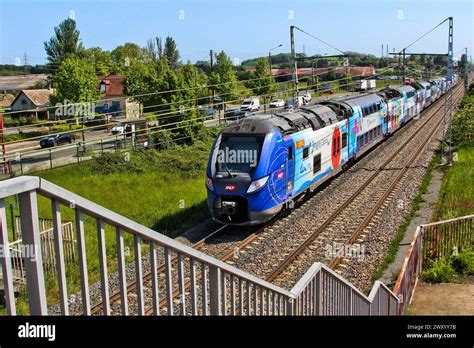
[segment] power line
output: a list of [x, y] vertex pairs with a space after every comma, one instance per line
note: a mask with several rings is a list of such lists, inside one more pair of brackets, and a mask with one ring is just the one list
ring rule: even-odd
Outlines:
[[401, 53], [404, 50], [408, 49], [410, 47], [414, 44], [419, 41], [423, 38], [429, 34], [444, 23], [445, 22], [449, 20], [450, 19], [449, 17], [445, 19], [437, 25], [424, 34], [400, 51]]
[[317, 37], [305, 31], [298, 27], [294, 26], [294, 28], [307, 35], [328, 46], [332, 48], [345, 55], [346, 53], [342, 51], [336, 47]]

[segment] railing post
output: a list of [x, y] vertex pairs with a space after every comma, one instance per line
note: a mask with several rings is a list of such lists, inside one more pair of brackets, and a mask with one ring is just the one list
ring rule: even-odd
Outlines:
[[[4, 293], [6, 305], [7, 313], [9, 315], [16, 315], [16, 311], [14, 291], [14, 287], [12, 269], [8, 233], [6, 212], [3, 199], [0, 199], [0, 245], [3, 249], [4, 253], [3, 257], [0, 257], [0, 261], [2, 268], [2, 272], [4, 287]], [[12, 220], [12, 224], [14, 225], [14, 220]]]
[[[353, 314], [353, 291], [351, 287], [349, 287], [350, 292], [349, 295], [349, 315], [352, 316]], [[358, 314], [357, 312], [356, 314]]]
[[68, 302], [67, 287], [66, 280], [64, 256], [64, 245], [63, 238], [62, 223], [60, 211], [60, 203], [55, 198], [52, 202], [53, 231], [54, 239], [54, 246], [56, 261], [56, 266], [57, 270], [60, 300], [62, 315], [69, 315]]
[[53, 168], [52, 153], [50, 148], [49, 150], [49, 157], [50, 165], [50, 169], [54, 169]]
[[28, 295], [30, 315], [47, 315], [47, 306], [44, 280], [42, 256], [40, 250], [40, 234], [38, 218], [36, 190], [19, 194], [19, 202], [21, 222], [22, 244], [28, 247], [31, 252], [34, 247], [33, 255], [28, 255], [25, 259], [26, 274]]
[[220, 297], [221, 291], [221, 282], [220, 278], [221, 276], [219, 267], [209, 265], [209, 276], [210, 298], [210, 315], [221, 315], [221, 301]]
[[316, 315], [322, 315], [322, 273], [321, 268], [316, 275], [316, 281], [315, 283], [316, 287], [315, 292], [315, 296], [316, 298], [314, 299], [316, 308]]
[[286, 301], [286, 314], [287, 316], [291, 316], [297, 314], [296, 306], [298, 301], [298, 299], [296, 298], [288, 298]]

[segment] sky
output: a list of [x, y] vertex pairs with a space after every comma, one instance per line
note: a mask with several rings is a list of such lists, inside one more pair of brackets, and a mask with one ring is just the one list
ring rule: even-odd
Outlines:
[[[163, 38], [170, 35], [175, 39], [183, 61], [208, 60], [210, 48], [216, 51], [224, 50], [237, 63], [250, 58], [267, 55], [270, 49], [281, 44], [272, 54], [290, 51], [289, 26], [294, 25], [344, 51], [354, 51], [381, 56], [381, 45], [389, 44], [389, 51], [399, 50], [405, 47], [449, 16], [454, 17], [454, 56], [459, 58], [462, 49], [467, 46], [471, 54], [473, 50], [473, 0], [254, 0], [68, 0], [0, 0], [0, 64], [24, 64], [24, 56], [26, 52], [28, 64], [42, 64], [47, 62], [43, 44], [53, 35], [55, 27], [63, 20], [71, 16], [75, 19], [84, 45], [88, 48], [97, 46], [108, 51], [125, 42], [133, 42], [145, 47], [148, 38], [159, 36]], [[409, 48], [411, 52], [447, 53], [448, 24], [446, 23]], [[295, 34], [296, 50], [308, 54], [338, 54], [336, 50], [297, 30]]]

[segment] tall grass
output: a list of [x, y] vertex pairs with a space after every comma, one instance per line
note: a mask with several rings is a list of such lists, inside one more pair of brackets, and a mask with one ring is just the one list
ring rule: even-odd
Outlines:
[[457, 150], [457, 160], [453, 162], [453, 166], [447, 169], [442, 185], [437, 206], [437, 219], [443, 220], [466, 215], [474, 214], [474, 147], [470, 146], [461, 148]]

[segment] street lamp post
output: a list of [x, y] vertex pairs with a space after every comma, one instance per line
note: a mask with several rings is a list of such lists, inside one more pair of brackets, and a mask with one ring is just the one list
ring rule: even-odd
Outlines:
[[[272, 76], [272, 69], [271, 56], [271, 52], [276, 49], [282, 46], [283, 46], [283, 44], [279, 44], [279, 45], [269, 50], [268, 56], [269, 64], [269, 68], [270, 76]], [[266, 114], [266, 100], [264, 100], [264, 111]]]
[[269, 64], [270, 74], [272, 74], [272, 69], [271, 56], [271, 52], [276, 49], [282, 46], [283, 46], [283, 44], [279, 44], [279, 45], [269, 50], [268, 56], [269, 58]]

